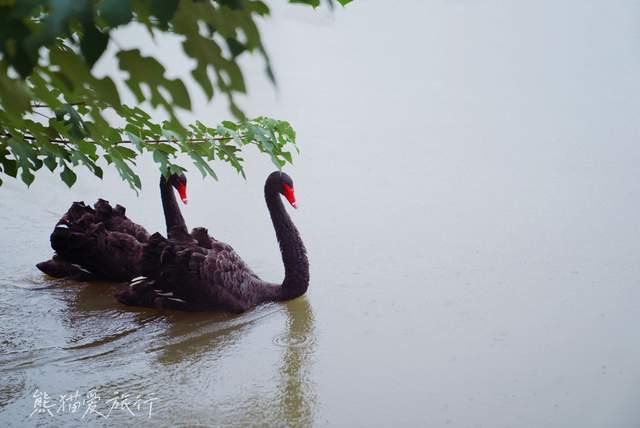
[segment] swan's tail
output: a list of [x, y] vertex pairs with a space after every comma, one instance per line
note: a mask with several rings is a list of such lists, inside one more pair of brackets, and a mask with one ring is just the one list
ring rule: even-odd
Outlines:
[[57, 277], [83, 277], [82, 271], [89, 271], [97, 278], [118, 281], [126, 281], [140, 273], [140, 259], [142, 252], [143, 240], [148, 239], [145, 229], [130, 221], [124, 214], [124, 208], [118, 205], [113, 209], [106, 200], [99, 200], [93, 209], [81, 202], [75, 202], [57, 223], [50, 237], [51, 245], [57, 254], [51, 260], [38, 264], [38, 268], [47, 274]]
[[81, 281], [88, 281], [93, 279], [93, 275], [88, 271], [77, 265], [67, 262], [57, 255], [54, 255], [50, 260], [44, 261], [37, 264], [36, 267], [44, 273], [52, 277], [59, 278], [70, 278]]

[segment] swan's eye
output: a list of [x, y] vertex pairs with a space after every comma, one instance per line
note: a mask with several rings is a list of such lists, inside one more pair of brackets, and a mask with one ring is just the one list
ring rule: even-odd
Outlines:
[[284, 185], [283, 183], [283, 193], [286, 198], [289, 202], [294, 208], [297, 208], [297, 204], [295, 196], [293, 187], [292, 187], [285, 183]]

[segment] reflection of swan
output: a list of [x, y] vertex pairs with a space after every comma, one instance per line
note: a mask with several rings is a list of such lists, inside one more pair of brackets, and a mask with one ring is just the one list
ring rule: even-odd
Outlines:
[[308, 301], [302, 298], [287, 303], [287, 341], [279, 341], [285, 348], [282, 357], [282, 364], [280, 368], [280, 375], [284, 390], [279, 395], [282, 399], [280, 404], [281, 422], [285, 421], [285, 426], [312, 426], [314, 421], [316, 400], [313, 381], [310, 372], [310, 364], [314, 351], [316, 339], [316, 334], [314, 330], [314, 316]]
[[173, 312], [165, 314], [168, 327], [164, 332], [161, 344], [154, 348], [158, 353], [158, 361], [169, 369], [175, 366], [190, 362], [201, 362], [205, 360], [215, 360], [229, 348], [240, 341], [255, 323], [278, 312], [280, 307], [273, 305], [265, 305], [239, 316], [221, 312], [201, 312], [195, 313]]
[[67, 332], [63, 350], [72, 351], [68, 358], [89, 358], [93, 355], [112, 354], [126, 354], [132, 351], [133, 346], [140, 347], [143, 343], [140, 336], [153, 337], [159, 329], [164, 327], [163, 322], [164, 318], [159, 314], [149, 311], [130, 311], [124, 312], [113, 308], [113, 293], [121, 287], [120, 283], [103, 282], [70, 284], [63, 289], [64, 297], [67, 302], [65, 314], [61, 321]]
[[[190, 426], [204, 423], [213, 426], [245, 426], [258, 423], [265, 426], [312, 426], [316, 413], [315, 385], [312, 379], [311, 367], [316, 341], [315, 322], [313, 313], [307, 299], [303, 297], [278, 305], [265, 305], [238, 316], [208, 313], [187, 314], [176, 312], [168, 314], [168, 327], [157, 348], [146, 351], [155, 351], [161, 366], [156, 369], [160, 372], [166, 372], [173, 382], [185, 378], [185, 372], [191, 372], [191, 379], [184, 387], [190, 393], [203, 394], [198, 398], [207, 404], [207, 408], [190, 408], [188, 419], [177, 418], [177, 422]], [[265, 344], [260, 342], [261, 328], [280, 315], [285, 315], [284, 326], [278, 321], [279, 330], [271, 343], [277, 346], [264, 348]], [[260, 373], [256, 379], [244, 370], [249, 366], [257, 366]], [[258, 351], [244, 355], [248, 347]], [[273, 362], [270, 356], [277, 356], [277, 360]], [[188, 408], [191, 402], [187, 401], [184, 405]]]

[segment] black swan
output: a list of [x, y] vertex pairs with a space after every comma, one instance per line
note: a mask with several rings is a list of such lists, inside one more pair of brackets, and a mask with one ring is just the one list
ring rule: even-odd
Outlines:
[[280, 195], [284, 196], [295, 209], [296, 205], [292, 179], [286, 174], [277, 170], [267, 178], [264, 189], [266, 202], [279, 244], [285, 269], [285, 276], [282, 285], [263, 281], [244, 263], [231, 246], [208, 236], [205, 228], [195, 229], [191, 235], [176, 234], [168, 240], [157, 233], [152, 235], [143, 247], [142, 262], [142, 276], [133, 280], [129, 288], [115, 295], [120, 302], [128, 305], [164, 308], [190, 311], [223, 310], [239, 313], [263, 302], [288, 300], [304, 294], [309, 286], [309, 266], [305, 248], [298, 231], [286, 211]]
[[[99, 199], [93, 209], [82, 202], [75, 202], [57, 223], [50, 237], [51, 245], [56, 252], [52, 259], [37, 264], [38, 269], [53, 277], [66, 277], [81, 280], [99, 279], [117, 281], [128, 281], [141, 273], [142, 245], [148, 241], [149, 235], [145, 228], [130, 220], [125, 214], [125, 208], [119, 205], [112, 207], [107, 200]], [[168, 180], [162, 176], [160, 180], [160, 189], [168, 234], [171, 235], [171, 230], [187, 230], [175, 198], [172, 187], [178, 190], [182, 200], [186, 203], [186, 176], [173, 174]]]

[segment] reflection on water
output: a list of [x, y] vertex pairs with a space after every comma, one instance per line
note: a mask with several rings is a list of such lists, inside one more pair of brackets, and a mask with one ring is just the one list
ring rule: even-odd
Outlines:
[[287, 426], [311, 426], [314, 420], [315, 414], [314, 405], [317, 401], [314, 390], [313, 379], [309, 373], [317, 337], [314, 328], [313, 312], [306, 298], [300, 298], [286, 305], [287, 309], [287, 329], [284, 335], [275, 337], [274, 342], [283, 347], [283, 352], [279, 371], [283, 388], [279, 395], [281, 399], [280, 406], [281, 417], [272, 422], [285, 421]]
[[[181, 423], [220, 426], [244, 426], [252, 420], [263, 420], [275, 426], [286, 420], [289, 426], [309, 425], [313, 422], [315, 398], [310, 374], [311, 357], [316, 341], [313, 312], [305, 297], [291, 302], [265, 305], [241, 315], [221, 313], [186, 313], [129, 308], [116, 304], [111, 295], [122, 285], [105, 283], [76, 283], [69, 281], [52, 290], [61, 300], [62, 304], [56, 313], [58, 329], [56, 336], [39, 342], [37, 348], [15, 343], [13, 352], [3, 352], [0, 361], [3, 383], [0, 389], [0, 407], [11, 420], [27, 422], [34, 404], [33, 394], [36, 388], [49, 393], [54, 403], [61, 394], [97, 390], [104, 401], [123, 393], [136, 397], [155, 397], [152, 420], [137, 417], [136, 423], [157, 423], [161, 419], [167, 426]], [[54, 413], [54, 416], [36, 414], [40, 423], [75, 425], [84, 422], [80, 414]], [[254, 328], [268, 334], [257, 351], [243, 352], [243, 348], [255, 349]], [[113, 411], [106, 420], [115, 423], [131, 422], [131, 415]], [[241, 359], [238, 369], [224, 368], [228, 363], [237, 358]], [[265, 371], [255, 376], [249, 372], [266, 359], [260, 369]], [[61, 379], [58, 370], [68, 374]], [[96, 423], [102, 420], [94, 415]]]

